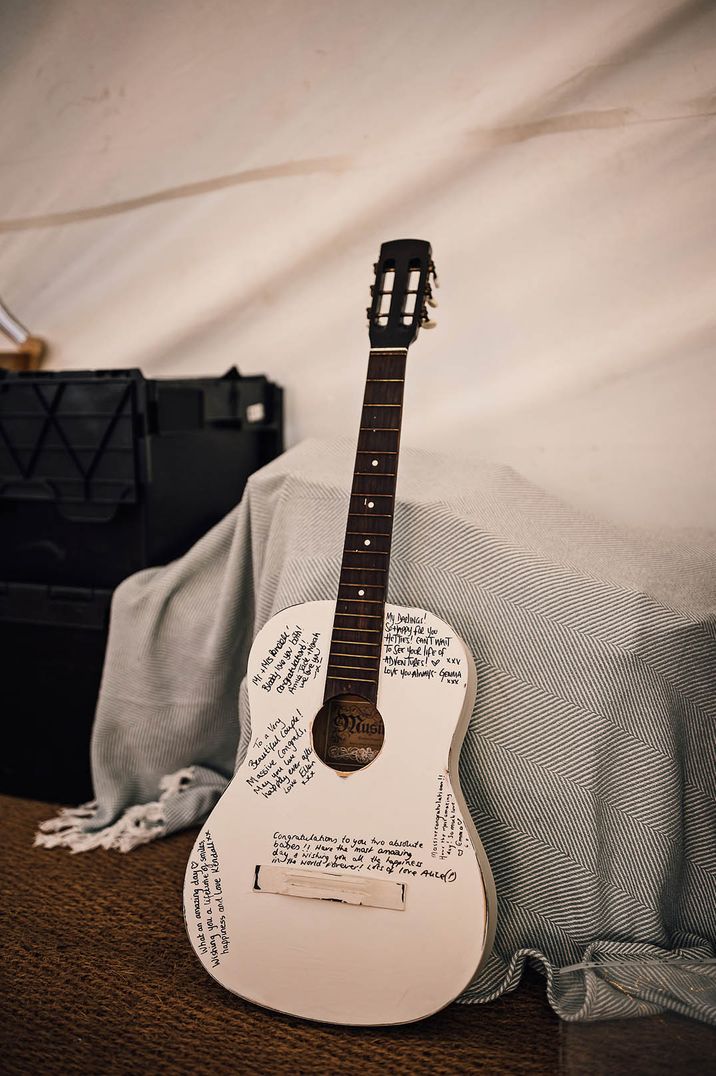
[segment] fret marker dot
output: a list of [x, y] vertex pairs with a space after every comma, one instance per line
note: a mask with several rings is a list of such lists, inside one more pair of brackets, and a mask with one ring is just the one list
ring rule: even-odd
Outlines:
[[364, 545], [366, 546], [370, 546], [371, 543], [369, 539], [365, 539], [364, 541]]
[[374, 507], [374, 503], [373, 501], [369, 501], [367, 505], [368, 507], [372, 509]]
[[372, 465], [373, 467], [377, 467], [379, 462], [377, 459], [373, 459], [372, 461]]
[[365, 592], [365, 590], [361, 589], [358, 590], [358, 595], [360, 596], [364, 596]]

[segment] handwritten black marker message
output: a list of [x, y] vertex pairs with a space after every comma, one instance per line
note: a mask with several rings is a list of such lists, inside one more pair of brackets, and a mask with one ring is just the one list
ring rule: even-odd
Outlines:
[[209, 956], [211, 967], [217, 967], [229, 950], [230, 938], [228, 933], [219, 858], [210, 830], [206, 829], [196, 848], [196, 858], [190, 861], [192, 896], [192, 911], [187, 913], [187, 928], [195, 936], [199, 953], [203, 956]]
[[319, 868], [325, 870], [344, 870], [348, 872], [373, 872], [404, 877], [431, 877], [446, 883], [454, 882], [457, 876], [455, 870], [436, 870], [425, 866], [423, 843], [416, 840], [393, 838], [384, 839], [373, 836], [357, 836], [307, 833], [285, 833], [276, 831], [273, 838], [272, 863], [290, 866]]
[[252, 774], [245, 781], [257, 795], [267, 798], [279, 792], [288, 794], [300, 784], [305, 785], [314, 778], [316, 759], [301, 710], [296, 709], [291, 715], [269, 722], [266, 733], [253, 741], [246, 764]]
[[462, 682], [461, 662], [459, 657], [449, 652], [455, 635], [440, 635], [439, 630], [427, 623], [428, 613], [412, 613], [386, 610], [384, 638], [385, 645], [383, 667], [384, 676], [406, 679], [422, 679], [457, 685]]
[[447, 780], [443, 774], [439, 774], [436, 793], [435, 814], [431, 855], [442, 860], [447, 859], [454, 851], [458, 856], [462, 856], [469, 845], [463, 821], [458, 811], [456, 802]]
[[258, 671], [251, 678], [252, 684], [265, 692], [288, 693], [293, 695], [318, 674], [322, 658], [320, 647], [320, 632], [304, 633], [300, 626], [287, 624], [272, 645], [268, 646], [265, 655], [261, 658]]

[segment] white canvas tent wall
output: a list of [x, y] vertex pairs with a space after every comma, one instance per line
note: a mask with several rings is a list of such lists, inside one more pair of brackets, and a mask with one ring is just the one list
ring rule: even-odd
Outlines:
[[408, 443], [505, 461], [586, 509], [634, 524], [716, 526], [713, 468], [715, 391], [713, 299], [716, 9], [710, 2], [547, 0], [364, 1], [276, 0], [255, 4], [237, 0], [6, 0], [0, 9], [0, 294], [17, 316], [52, 346], [49, 368], [140, 366], [146, 375], [220, 373], [236, 362], [246, 372], [264, 371], [287, 388], [289, 444], [309, 434], [352, 433], [357, 423], [367, 343], [364, 315], [371, 266], [382, 239], [410, 235], [431, 239], [442, 280], [438, 326], [411, 354], [405, 424]]

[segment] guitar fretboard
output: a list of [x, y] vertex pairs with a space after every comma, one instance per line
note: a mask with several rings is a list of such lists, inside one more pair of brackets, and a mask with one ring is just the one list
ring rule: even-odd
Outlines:
[[365, 697], [375, 704], [377, 697], [385, 606], [387, 591], [402, 417], [403, 395], [407, 348], [371, 349], [361, 419], [336, 609], [327, 674], [325, 700], [339, 694], [355, 694]]

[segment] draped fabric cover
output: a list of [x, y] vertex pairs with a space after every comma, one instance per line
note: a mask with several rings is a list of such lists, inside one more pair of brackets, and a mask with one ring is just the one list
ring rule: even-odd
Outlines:
[[441, 278], [437, 330], [420, 341], [420, 376], [409, 380], [405, 443], [509, 462], [535, 481], [603, 516], [646, 525], [716, 526], [713, 324], [715, 121], [713, 78], [716, 8], [709, 0], [540, 0], [390, 0], [263, 0], [132, 0], [98, 4], [80, 0], [3, 0], [0, 14], [0, 295], [20, 320], [50, 343], [50, 369], [141, 366], [146, 376], [220, 374], [235, 362], [246, 372], [264, 372], [287, 388], [288, 445], [308, 436], [336, 436], [357, 424], [370, 267], [383, 240], [409, 235], [431, 240]]
[[[570, 1020], [646, 1014], [669, 1008], [704, 1019], [716, 1019], [716, 665], [714, 605], [716, 543], [686, 535], [671, 543], [663, 535], [610, 527], [578, 514], [505, 467], [470, 467], [454, 459], [407, 449], [401, 462], [389, 600], [429, 609], [455, 627], [474, 655], [479, 682], [476, 703], [461, 757], [461, 784], [494, 871], [499, 910], [494, 956], [462, 1000], [484, 1002], [517, 985], [526, 959], [547, 973], [550, 1004]], [[353, 456], [349, 443], [308, 441], [254, 475], [241, 505], [178, 562], [131, 577], [117, 590], [92, 752], [97, 807], [53, 821], [39, 840], [80, 850], [98, 843], [122, 849], [199, 821], [215, 801], [249, 743], [250, 719], [243, 680], [251, 637], [276, 611], [336, 593]]]

